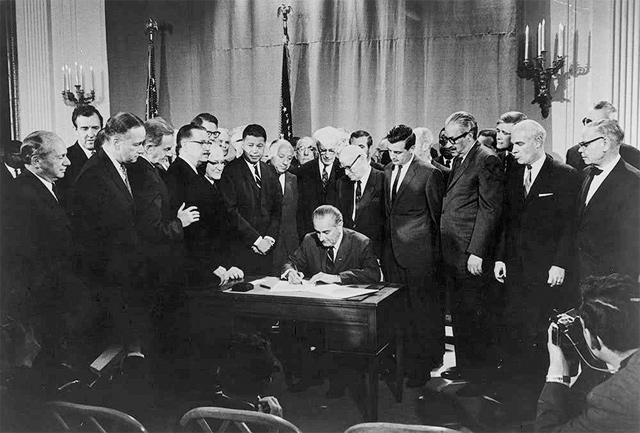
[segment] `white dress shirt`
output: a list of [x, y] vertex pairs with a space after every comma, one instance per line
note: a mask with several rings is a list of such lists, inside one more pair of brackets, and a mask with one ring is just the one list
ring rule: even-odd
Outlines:
[[[37, 179], [39, 179], [56, 200], [57, 201], [59, 201], [57, 196], [56, 195], [53, 190], [53, 183], [49, 181], [38, 175], [38, 174], [31, 170], [29, 170], [32, 174], [34, 174]], [[26, 168], [28, 169], [28, 167], [24, 167]]]
[[611, 172], [621, 158], [619, 154], [615, 159], [604, 165], [599, 167], [603, 172], [596, 176], [595, 175], [590, 185], [587, 195], [585, 204], [588, 204], [591, 199], [598, 189], [602, 184], [607, 177]]
[[[402, 169], [398, 171], [398, 166], [395, 166], [392, 173], [391, 182], [391, 187], [392, 189], [394, 184], [397, 176], [400, 176], [397, 184], [397, 188], [395, 194], [398, 191], [407, 172], [409, 167], [413, 161], [415, 155], [412, 153], [410, 160], [406, 164], [402, 165]], [[393, 191], [390, 190], [390, 197], [394, 196], [393, 195]]]
[[[541, 157], [533, 163], [529, 164], [531, 167], [531, 185], [533, 186], [534, 183], [546, 159], [544, 152]], [[523, 177], [523, 185], [527, 175], [527, 171], [529, 171], [525, 165], [525, 169]]]
[[[361, 193], [363, 196], [365, 188], [371, 173], [372, 169], [370, 165], [367, 165], [367, 168], [365, 173], [361, 179], [359, 180], [361, 184]], [[357, 180], [354, 184], [353, 203], [352, 220], [355, 221], [356, 215], [356, 194], [357, 184]]]

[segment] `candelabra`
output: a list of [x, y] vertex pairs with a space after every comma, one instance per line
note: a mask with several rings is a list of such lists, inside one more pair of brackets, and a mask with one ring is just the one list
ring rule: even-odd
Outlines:
[[541, 109], [542, 117], [547, 119], [551, 105], [552, 96], [550, 92], [550, 86], [552, 77], [557, 74], [560, 69], [564, 66], [565, 56], [558, 55], [553, 62], [551, 67], [545, 67], [545, 59], [546, 51], [542, 50], [534, 60], [525, 59], [523, 64], [518, 71], [518, 77], [533, 81], [535, 94], [532, 104], [538, 103]]
[[66, 89], [62, 91], [62, 95], [66, 105], [79, 107], [78, 106], [88, 105], [95, 100], [95, 92], [92, 88], [88, 94], [82, 88], [80, 84], [74, 84], [75, 90], [73, 93], [70, 89]]

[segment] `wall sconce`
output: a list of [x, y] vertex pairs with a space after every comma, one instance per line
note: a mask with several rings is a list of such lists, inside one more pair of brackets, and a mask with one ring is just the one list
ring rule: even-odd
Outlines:
[[564, 52], [564, 27], [560, 23], [558, 35], [558, 50], [556, 58], [553, 62], [551, 67], [545, 67], [545, 58], [547, 52], [545, 48], [545, 20], [538, 24], [537, 41], [537, 55], [535, 59], [530, 60], [529, 55], [529, 26], [527, 25], [525, 31], [525, 52], [523, 65], [519, 67], [517, 72], [519, 77], [534, 81], [534, 99], [531, 104], [538, 103], [541, 109], [542, 118], [547, 118], [548, 116], [552, 98], [550, 91], [551, 78], [564, 66], [565, 59]]
[[72, 86], [76, 89], [71, 92], [71, 71], [68, 65], [64, 65], [62, 68], [63, 74], [63, 89], [62, 93], [63, 99], [66, 105], [78, 107], [79, 106], [88, 105], [95, 100], [95, 90], [94, 92], [95, 82], [94, 71], [91, 65], [90, 70], [91, 89], [88, 94], [84, 90], [84, 78], [83, 67], [76, 62], [75, 63], [75, 84]]

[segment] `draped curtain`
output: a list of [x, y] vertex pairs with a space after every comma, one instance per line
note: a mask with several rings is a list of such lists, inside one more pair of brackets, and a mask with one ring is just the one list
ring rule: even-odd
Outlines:
[[[522, 107], [523, 82], [516, 75], [518, 52], [516, 31], [519, 20], [519, 2], [499, 0], [384, 1], [380, 0], [293, 0], [289, 23], [294, 136], [310, 135], [315, 129], [329, 125], [355, 130], [366, 129], [378, 140], [396, 123], [428, 127], [437, 134], [447, 116], [456, 110], [467, 110], [477, 116], [481, 127], [493, 127], [500, 113]], [[173, 31], [165, 33], [163, 46], [157, 45], [160, 114], [179, 127], [202, 111], [212, 112], [228, 128], [249, 123], [262, 123], [272, 139], [277, 135], [278, 127], [282, 46], [282, 20], [276, 16], [281, 0], [187, 1], [106, 1], [111, 111], [131, 111], [140, 115], [144, 114], [147, 45], [144, 33], [144, 23], [148, 17], [170, 24]]]

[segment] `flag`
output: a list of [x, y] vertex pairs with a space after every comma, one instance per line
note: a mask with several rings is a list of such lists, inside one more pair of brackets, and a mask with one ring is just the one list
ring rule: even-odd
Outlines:
[[280, 115], [280, 135], [286, 140], [290, 141], [293, 138], [291, 100], [289, 73], [289, 63], [290, 63], [288, 47], [286, 41], [283, 45], [282, 75], [281, 86]]

